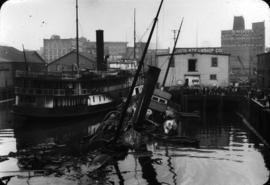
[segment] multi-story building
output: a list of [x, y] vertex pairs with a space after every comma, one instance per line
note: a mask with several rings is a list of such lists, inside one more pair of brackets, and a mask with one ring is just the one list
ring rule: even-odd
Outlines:
[[[61, 57], [70, 52], [76, 48], [76, 39], [74, 38], [69, 38], [63, 39], [59, 37], [61, 36], [56, 35], [52, 35], [50, 39], [44, 39], [43, 42], [44, 58], [47, 63], [49, 63]], [[114, 61], [120, 58], [122, 58], [126, 55], [127, 47], [127, 42], [104, 42], [104, 56], [108, 55], [109, 57], [108, 61]], [[92, 56], [96, 56], [96, 42], [91, 42], [82, 36], [80, 39], [79, 37], [79, 51], [84, 53], [88, 53], [92, 55]]]
[[240, 16], [234, 16], [233, 30], [225, 30], [221, 31], [221, 46], [224, 52], [231, 54], [230, 63], [230, 78], [231, 82], [235, 82], [246, 81], [254, 80], [256, 78], [257, 64], [257, 59], [256, 55], [265, 51], [265, 29], [264, 22], [260, 22], [252, 23], [252, 29], [245, 29], [244, 17]]
[[[68, 38], [64, 39], [60, 38], [60, 36], [56, 35], [52, 35], [50, 39], [43, 39], [43, 42], [44, 58], [47, 63], [49, 63], [63, 56], [76, 48], [76, 39], [72, 38]], [[80, 38], [79, 39], [79, 51], [82, 52], [83, 52], [84, 43], [87, 42], [86, 38], [82, 37]]]
[[257, 70], [257, 84], [259, 88], [270, 88], [270, 52], [268, 52], [266, 53], [258, 54], [257, 57], [258, 57]]
[[[166, 81], [165, 86], [173, 86], [187, 84], [190, 86], [198, 85], [201, 86], [229, 86], [229, 55], [221, 52], [217, 52], [217, 50], [213, 50], [208, 48], [179, 48], [174, 55], [174, 59], [170, 66], [168, 74]], [[162, 55], [158, 55], [157, 65], [161, 70], [158, 81], [159, 84], [162, 85], [167, 68], [170, 54], [164, 54]]]

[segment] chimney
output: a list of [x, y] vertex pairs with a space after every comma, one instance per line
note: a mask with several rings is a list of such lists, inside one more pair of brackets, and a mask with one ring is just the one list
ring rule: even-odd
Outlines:
[[107, 65], [104, 59], [104, 45], [103, 34], [103, 30], [96, 30], [96, 45], [97, 61], [97, 70], [102, 71], [108, 70], [107, 69]]

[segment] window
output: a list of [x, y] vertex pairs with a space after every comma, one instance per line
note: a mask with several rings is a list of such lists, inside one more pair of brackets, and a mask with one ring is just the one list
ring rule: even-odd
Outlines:
[[189, 72], [196, 71], [197, 71], [196, 68], [196, 64], [197, 60], [195, 59], [189, 59], [188, 62], [188, 70]]
[[210, 76], [210, 80], [217, 80], [217, 75], [215, 74], [211, 74]]
[[218, 65], [218, 58], [216, 57], [212, 57], [211, 60], [211, 67], [217, 67]]
[[154, 96], [152, 96], [152, 100], [157, 101], [158, 103], [158, 98]]
[[166, 104], [166, 100], [162, 99], [160, 99], [159, 102], [165, 104]]

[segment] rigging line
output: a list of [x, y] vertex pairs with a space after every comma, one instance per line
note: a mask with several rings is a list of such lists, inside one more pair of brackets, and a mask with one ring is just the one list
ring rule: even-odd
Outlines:
[[84, 34], [82, 24], [81, 26], [80, 22], [78, 22], [80, 30], [82, 36], [82, 38]]
[[166, 61], [165, 61], [161, 64], [160, 68], [163, 68], [166, 63], [168, 63], [168, 59], [169, 60], [167, 57]]
[[152, 25], [154, 21], [154, 19], [153, 19], [146, 29], [144, 33], [142, 35], [139, 40], [140, 43], [147, 32], [148, 32]]

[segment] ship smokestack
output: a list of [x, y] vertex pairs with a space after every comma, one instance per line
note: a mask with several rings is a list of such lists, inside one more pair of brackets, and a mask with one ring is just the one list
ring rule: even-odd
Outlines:
[[103, 30], [96, 30], [96, 45], [97, 61], [97, 70], [102, 71], [108, 70], [107, 69], [107, 64], [105, 60], [104, 59], [104, 45], [103, 34]]

